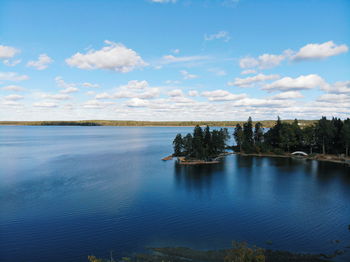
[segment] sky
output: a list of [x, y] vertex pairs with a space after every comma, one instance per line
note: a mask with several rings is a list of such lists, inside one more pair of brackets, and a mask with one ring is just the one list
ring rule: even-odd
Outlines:
[[187, 120], [245, 120], [250, 116], [255, 120], [276, 119], [278, 115], [283, 119], [318, 119], [322, 116], [346, 118], [350, 116], [350, 4], [349, 0], [132, 0], [0, 0], [0, 120], [91, 120], [95, 119], [120, 120], [182, 121]]

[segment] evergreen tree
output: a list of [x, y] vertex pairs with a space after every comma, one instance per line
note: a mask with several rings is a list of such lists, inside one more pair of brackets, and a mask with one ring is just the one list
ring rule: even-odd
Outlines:
[[316, 135], [318, 146], [319, 144], [322, 148], [322, 153], [326, 155], [326, 151], [330, 146], [331, 145], [334, 138], [335, 132], [334, 126], [332, 125], [331, 121], [326, 119], [326, 117], [323, 117], [317, 122], [316, 127]]
[[303, 134], [303, 140], [305, 145], [309, 147], [309, 153], [312, 154], [313, 152], [313, 148], [316, 144], [316, 140], [315, 127], [313, 126], [307, 126], [302, 130]]
[[244, 139], [242, 126], [238, 123], [235, 128], [233, 135], [236, 143], [239, 147], [241, 152], [242, 152], [242, 148], [243, 140]]
[[189, 156], [193, 154], [192, 151], [193, 153], [193, 148], [192, 143], [193, 145], [193, 139], [191, 134], [189, 133], [183, 138], [183, 142], [184, 154], [185, 156]]
[[194, 128], [193, 139], [193, 156], [198, 159], [202, 159], [204, 155], [203, 140], [203, 132], [202, 128], [198, 125]]
[[341, 130], [341, 142], [344, 144], [345, 148], [345, 156], [349, 156], [350, 137], [350, 120], [349, 118], [345, 120], [344, 119], [344, 123]]
[[257, 144], [261, 144], [263, 141], [263, 134], [264, 136], [262, 125], [260, 122], [258, 122], [255, 124], [254, 133], [254, 143]]
[[252, 119], [253, 118], [249, 117], [247, 123], [246, 121], [243, 125], [244, 142], [244, 143], [248, 145], [252, 145], [253, 143], [253, 128]]
[[182, 155], [183, 145], [183, 141], [182, 136], [181, 134], [177, 134], [174, 140], [173, 141], [174, 154], [172, 155], [176, 156], [180, 156]]

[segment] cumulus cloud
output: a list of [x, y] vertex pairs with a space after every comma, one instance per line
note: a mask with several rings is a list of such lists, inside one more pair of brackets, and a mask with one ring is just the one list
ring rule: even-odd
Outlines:
[[33, 104], [34, 107], [45, 108], [53, 108], [58, 106], [58, 104], [53, 102], [41, 101], [43, 102], [38, 102]]
[[199, 95], [199, 92], [195, 90], [190, 90], [188, 93], [189, 96], [194, 97]]
[[85, 108], [90, 109], [101, 109], [115, 104], [116, 103], [110, 102], [101, 101], [95, 100], [88, 100], [90, 101], [86, 101], [82, 106]]
[[217, 33], [209, 35], [205, 34], [204, 36], [204, 40], [206, 41], [210, 41], [214, 40], [221, 39], [226, 42], [228, 42], [230, 39], [231, 38], [228, 32], [226, 31], [220, 31]]
[[282, 61], [287, 60], [291, 61], [312, 60], [323, 59], [328, 57], [338, 55], [347, 52], [349, 48], [346, 44], [340, 45], [336, 45], [333, 41], [329, 41], [321, 44], [315, 43], [308, 44], [300, 48], [297, 52], [290, 49], [285, 50], [280, 54], [264, 54], [257, 57], [256, 58], [249, 56], [240, 59], [239, 64], [240, 68], [254, 68], [267, 69], [275, 67], [279, 65]]
[[72, 97], [66, 94], [48, 94], [42, 93], [44, 94], [40, 94], [41, 98], [47, 99], [58, 100], [68, 100], [72, 98]]
[[302, 98], [304, 97], [300, 92], [296, 91], [286, 91], [288, 92], [283, 92], [278, 94], [271, 97], [271, 99], [280, 100], [284, 100], [293, 99]]
[[323, 59], [331, 56], [335, 56], [340, 54], [345, 53], [349, 50], [348, 46], [344, 44], [340, 45], [336, 45], [333, 41], [329, 41], [321, 44], [314, 43], [308, 44], [301, 48], [300, 49], [293, 58], [293, 60], [304, 60]]
[[319, 97], [318, 97], [316, 101], [323, 102], [331, 102], [337, 101], [337, 103], [339, 103], [350, 102], [350, 96], [346, 94], [324, 94]]
[[27, 64], [28, 67], [33, 67], [37, 69], [38, 70], [43, 70], [47, 68], [49, 64], [51, 64], [53, 61], [52, 57], [51, 59], [47, 54], [40, 54], [38, 58], [38, 60], [34, 61], [29, 61]]
[[66, 63], [70, 66], [88, 70], [99, 69], [104, 69], [111, 70], [117, 72], [126, 73], [138, 68], [146, 66], [147, 64], [135, 51], [126, 47], [122, 44], [109, 41], [105, 41], [106, 46], [99, 50], [95, 50], [91, 49], [87, 53], [83, 54], [78, 52], [71, 57], [66, 59]]
[[267, 69], [272, 68], [280, 64], [286, 57], [285, 55], [264, 54], [263, 54], [256, 58], [250, 57], [245, 57], [241, 59], [240, 60], [239, 64], [241, 68], [252, 68], [257, 67], [261, 69]]
[[132, 98], [147, 99], [151, 99], [155, 98], [159, 96], [160, 92], [159, 88], [153, 88], [149, 87], [148, 82], [144, 80], [143, 81], [131, 80], [133, 81], [129, 81], [127, 85], [123, 85], [118, 88], [117, 91], [111, 94], [106, 92], [98, 94], [94, 97], [97, 99], [113, 99]]
[[209, 101], [228, 101], [239, 100], [247, 97], [247, 95], [245, 94], [234, 94], [224, 90], [218, 89], [220, 90], [208, 91], [202, 92], [201, 95], [208, 98]]
[[250, 77], [244, 78], [235, 78], [235, 80], [227, 83], [229, 86], [246, 87], [252, 87], [254, 84], [259, 83], [270, 80], [274, 80], [280, 78], [280, 76], [276, 74], [269, 75], [259, 74], [258, 75]]
[[148, 88], [149, 86], [148, 82], [145, 80], [140, 81], [136, 80], [132, 80], [127, 83], [127, 85], [121, 87], [123, 88], [130, 89], [140, 90]]
[[286, 77], [285, 77], [263, 87], [263, 90], [274, 91], [284, 91], [303, 90], [312, 89], [318, 87], [322, 87], [320, 88], [327, 86], [327, 84], [324, 79], [319, 76], [315, 74], [311, 74], [309, 75], [302, 75], [296, 78]]
[[147, 100], [142, 99], [138, 98], [134, 98], [130, 99], [130, 100], [126, 102], [126, 105], [130, 107], [147, 107], [149, 105], [149, 101]]
[[208, 71], [213, 73], [217, 76], [223, 76], [227, 75], [227, 72], [225, 70], [218, 68], [212, 68], [208, 69]]
[[185, 70], [181, 70], [180, 72], [185, 80], [198, 78], [198, 76], [193, 74], [191, 74], [187, 71]]
[[329, 93], [340, 94], [350, 94], [350, 81], [340, 81], [330, 85], [324, 85], [321, 89]]
[[26, 75], [19, 75], [18, 73], [14, 72], [0, 72], [0, 81], [12, 81], [16, 82], [23, 81], [28, 79], [30, 78]]
[[172, 90], [169, 92], [168, 93], [169, 96], [174, 97], [183, 97], [184, 95], [182, 90], [180, 89], [176, 89]]
[[14, 91], [19, 92], [24, 91], [24, 88], [20, 87], [22, 86], [14, 85], [9, 85], [1, 88], [4, 90], [9, 91]]
[[80, 85], [84, 87], [95, 88], [99, 88], [101, 87], [97, 84], [89, 83], [90, 82], [85, 82]]
[[15, 94], [11, 94], [11, 95], [4, 96], [4, 98], [5, 100], [14, 101], [20, 100], [24, 98], [24, 96]]
[[6, 59], [14, 57], [14, 56], [20, 52], [20, 50], [13, 47], [9, 46], [0, 45], [0, 59]]

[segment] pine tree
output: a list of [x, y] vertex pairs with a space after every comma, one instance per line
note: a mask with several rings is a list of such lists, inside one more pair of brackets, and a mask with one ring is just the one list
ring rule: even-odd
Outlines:
[[174, 140], [173, 141], [174, 154], [172, 155], [176, 156], [180, 156], [182, 155], [183, 145], [183, 141], [182, 136], [181, 134], [177, 134]]

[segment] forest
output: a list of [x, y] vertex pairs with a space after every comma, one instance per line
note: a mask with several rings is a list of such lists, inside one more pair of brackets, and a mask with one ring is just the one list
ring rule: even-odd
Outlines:
[[305, 126], [300, 124], [297, 119], [291, 122], [283, 122], [279, 117], [272, 127], [267, 128], [260, 122], [253, 122], [250, 116], [247, 121], [243, 123], [237, 123], [234, 129], [233, 136], [236, 144], [232, 146], [226, 144], [230, 137], [228, 130], [224, 128], [217, 130], [210, 131], [209, 125], [202, 129], [198, 124], [194, 129], [193, 134], [188, 134], [183, 138], [181, 134], [177, 134], [173, 142], [174, 152], [173, 156], [182, 156], [195, 159], [208, 160], [215, 158], [229, 148], [237, 152], [248, 153], [265, 153], [282, 154], [297, 151], [303, 151], [310, 154], [317, 153], [349, 156], [350, 136], [350, 119], [341, 120], [340, 118], [336, 118], [328, 119], [324, 116], [313, 124]]

